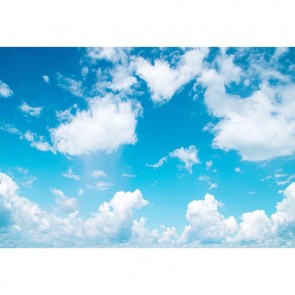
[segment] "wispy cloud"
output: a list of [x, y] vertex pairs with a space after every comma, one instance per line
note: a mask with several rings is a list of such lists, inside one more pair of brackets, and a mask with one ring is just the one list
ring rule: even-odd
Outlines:
[[24, 102], [24, 103], [19, 106], [21, 107], [19, 107], [21, 111], [31, 116], [39, 117], [42, 111], [42, 107], [33, 107]]
[[133, 174], [129, 174], [123, 173], [122, 175], [123, 177], [134, 178], [137, 176]]
[[82, 81], [79, 81], [74, 79], [70, 77], [65, 77], [59, 73], [57, 73], [57, 77], [58, 85], [59, 86], [63, 89], [69, 92], [73, 95], [77, 97], [83, 97], [84, 95], [84, 91], [82, 83]]
[[73, 172], [73, 168], [71, 166], [66, 172], [62, 173], [62, 176], [66, 178], [72, 179], [78, 181], [81, 179], [81, 176], [78, 175]]

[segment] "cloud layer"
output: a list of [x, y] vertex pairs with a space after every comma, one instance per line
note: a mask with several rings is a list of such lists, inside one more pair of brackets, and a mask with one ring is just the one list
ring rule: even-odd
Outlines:
[[53, 189], [53, 194], [57, 195], [56, 204], [58, 210], [46, 211], [41, 209], [40, 206], [19, 195], [18, 186], [9, 175], [0, 172], [0, 218], [1, 222], [0, 233], [11, 235], [11, 246], [35, 245], [56, 246], [108, 246], [112, 245], [139, 246], [158, 246], [162, 245], [171, 246], [175, 245], [189, 247], [216, 245], [223, 246], [290, 246], [294, 246], [295, 224], [295, 183], [290, 184], [284, 191], [283, 200], [277, 203], [275, 212], [268, 217], [262, 209], [243, 213], [239, 224], [234, 216], [225, 217], [219, 210], [223, 205], [212, 194], [206, 194], [203, 199], [191, 201], [187, 207], [186, 218], [188, 223], [178, 235], [175, 227], [167, 227], [163, 225], [157, 229], [147, 229], [145, 217], [134, 219], [134, 212], [146, 206], [149, 202], [143, 198], [142, 193], [138, 190], [131, 192], [117, 192], [110, 201], [102, 203], [91, 217], [85, 219], [79, 216], [77, 199], [67, 197], [60, 189]]

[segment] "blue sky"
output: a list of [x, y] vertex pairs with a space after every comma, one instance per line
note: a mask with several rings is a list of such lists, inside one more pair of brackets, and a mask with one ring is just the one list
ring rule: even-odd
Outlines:
[[295, 52], [293, 48], [0, 48], [0, 55], [0, 247], [71, 247], [114, 246], [141, 247], [256, 246], [294, 246], [295, 220], [295, 179], [294, 162], [295, 140]]

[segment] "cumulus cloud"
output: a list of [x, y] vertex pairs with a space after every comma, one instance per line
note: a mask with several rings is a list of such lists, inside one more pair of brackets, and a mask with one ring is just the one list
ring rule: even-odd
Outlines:
[[190, 173], [192, 173], [192, 169], [193, 165], [200, 163], [197, 153], [199, 153], [194, 145], [192, 145], [187, 148], [187, 149], [182, 147], [178, 149], [177, 149], [170, 153], [170, 157], [175, 158], [184, 163], [184, 166], [186, 170]]
[[194, 242], [198, 244], [201, 243], [211, 243], [220, 242], [227, 239], [232, 236], [236, 233], [238, 229], [238, 225], [234, 217], [225, 218], [218, 210], [218, 208], [223, 205], [216, 200], [214, 196], [209, 194], [205, 194], [204, 200], [195, 200], [189, 203], [186, 215], [186, 218], [189, 223], [185, 228], [181, 238], [184, 242], [189, 243]]
[[263, 241], [269, 237], [272, 233], [272, 227], [270, 219], [267, 216], [264, 211], [265, 210], [256, 210], [256, 211], [244, 213], [241, 217], [241, 222], [239, 225], [239, 231], [237, 235], [236, 239], [244, 242]]
[[13, 92], [7, 84], [0, 80], [0, 97], [2, 97], [6, 98], [14, 94], [13, 93]]
[[[288, 186], [283, 192], [283, 200], [277, 203], [275, 212], [268, 217], [263, 209], [242, 213], [240, 224], [233, 216], [225, 217], [219, 210], [223, 206], [212, 194], [206, 194], [203, 199], [191, 201], [188, 205], [186, 215], [188, 223], [179, 236], [175, 227], [166, 227], [162, 225], [157, 229], [147, 229], [145, 218], [134, 220], [134, 211], [144, 207], [148, 204], [138, 189], [133, 192], [117, 192], [110, 201], [102, 203], [91, 217], [83, 218], [79, 215], [77, 198], [68, 198], [59, 188], [51, 191], [57, 196], [56, 203], [59, 210], [51, 211], [42, 210], [40, 206], [19, 195], [17, 184], [7, 175], [0, 172], [0, 231], [4, 230], [15, 237], [20, 234], [18, 244], [23, 246], [25, 238], [29, 244], [35, 243], [40, 245], [63, 246], [67, 245], [74, 246], [108, 245], [112, 243], [119, 244], [147, 246], [155, 245], [198, 246], [216, 244], [223, 246], [294, 246], [295, 228], [295, 182]], [[65, 216], [59, 215], [59, 213], [67, 214]]]
[[19, 107], [21, 111], [31, 116], [39, 117], [42, 111], [42, 107], [33, 107], [24, 102], [24, 103], [19, 106], [21, 107]]
[[243, 160], [254, 161], [259, 161], [270, 160], [282, 156], [289, 156], [293, 154], [295, 150], [295, 106], [293, 97], [294, 95], [295, 84], [286, 81], [285, 76], [272, 72], [272, 77], [275, 76], [277, 80], [282, 78], [283, 84], [271, 85], [267, 80], [271, 78], [269, 70], [260, 67], [255, 73], [263, 80], [260, 84], [259, 89], [254, 91], [250, 96], [244, 98], [240, 97], [236, 94], [229, 94], [226, 87], [233, 83], [239, 83], [245, 74], [234, 62], [233, 57], [223, 53], [217, 57], [216, 62], [219, 69], [208, 68], [204, 70], [198, 80], [205, 88], [204, 98], [209, 111], [214, 116], [219, 118], [219, 122], [211, 129], [215, 136], [212, 146], [226, 151], [231, 150], [236, 150], [241, 156]]
[[5, 124], [7, 125], [0, 126], [0, 130], [19, 136], [20, 140], [25, 140], [30, 143], [30, 146], [36, 149], [44, 152], [49, 151], [55, 154], [56, 154], [56, 152], [54, 148], [46, 141], [44, 136], [38, 136], [34, 133], [30, 131], [29, 130], [24, 133], [14, 126], [13, 125]]
[[117, 192], [109, 202], [102, 203], [91, 217], [84, 219], [80, 217], [79, 213], [75, 208], [74, 202], [71, 198], [67, 198], [61, 190], [54, 189], [53, 193], [57, 195], [58, 199], [58, 205], [64, 206], [71, 211], [66, 217], [61, 217], [55, 212], [51, 212], [43, 210], [36, 204], [18, 194], [18, 185], [7, 175], [0, 172], [0, 202], [1, 214], [7, 216], [6, 224], [0, 223], [1, 231], [4, 226], [14, 235], [20, 234], [17, 246], [26, 243], [30, 245], [35, 244], [49, 246], [64, 246], [66, 245], [75, 246], [91, 245], [96, 246], [108, 243], [128, 241], [132, 235], [133, 217], [134, 211], [144, 207], [148, 204], [138, 189], [133, 192]]
[[176, 91], [193, 79], [201, 72], [203, 59], [205, 58], [208, 53], [208, 49], [203, 48], [201, 49], [194, 49], [186, 51], [180, 59], [175, 68], [170, 65], [167, 61], [157, 59], [153, 64], [149, 61], [141, 57], [137, 58], [134, 62], [135, 69], [138, 76], [145, 80], [151, 92], [151, 97], [153, 102], [161, 104], [170, 100]]
[[97, 97], [89, 100], [89, 108], [86, 110], [77, 110], [76, 116], [71, 116], [69, 122], [63, 123], [56, 128], [51, 129], [51, 136], [55, 147], [59, 152], [71, 155], [78, 155], [87, 154], [99, 151], [105, 151], [109, 152], [117, 150], [121, 145], [128, 144], [133, 144], [137, 141], [136, 132], [137, 117], [141, 114], [142, 110], [141, 105], [131, 100], [124, 100], [118, 97], [107, 95], [104, 97]]
[[178, 243], [179, 238], [176, 232], [176, 227], [168, 227], [161, 225], [159, 229], [153, 229], [151, 230], [146, 227], [146, 219], [142, 217], [138, 220], [133, 221], [132, 232], [132, 237], [129, 244], [132, 246], [134, 245], [145, 246], [149, 246], [154, 245], [171, 247], [171, 245]]

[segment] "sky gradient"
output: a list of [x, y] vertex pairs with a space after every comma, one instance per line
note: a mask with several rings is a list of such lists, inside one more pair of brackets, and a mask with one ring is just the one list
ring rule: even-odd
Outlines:
[[0, 48], [0, 247], [293, 247], [295, 231], [295, 182], [294, 160], [295, 144], [295, 50], [291, 48]]

